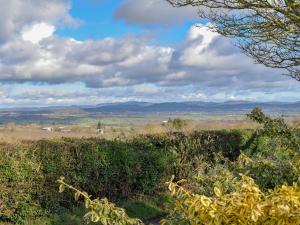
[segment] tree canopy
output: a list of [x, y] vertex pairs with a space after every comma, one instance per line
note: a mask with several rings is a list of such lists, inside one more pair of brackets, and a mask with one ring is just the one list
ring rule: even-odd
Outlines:
[[244, 53], [251, 57], [258, 63], [263, 64], [268, 67], [284, 69], [286, 74], [300, 81], [300, 0], [165, 0], [177, 7], [188, 6], [198, 7], [200, 17], [211, 20], [211, 28], [221, 34], [227, 37], [233, 38], [236, 45], [240, 47]]

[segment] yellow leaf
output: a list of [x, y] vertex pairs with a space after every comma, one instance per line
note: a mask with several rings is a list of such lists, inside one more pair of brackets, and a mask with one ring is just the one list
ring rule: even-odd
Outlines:
[[214, 187], [214, 192], [217, 197], [221, 197], [222, 195], [222, 193], [220, 189], [216, 187]]
[[59, 189], [59, 193], [60, 193], [64, 192], [65, 188], [65, 185], [64, 184], [60, 184]]

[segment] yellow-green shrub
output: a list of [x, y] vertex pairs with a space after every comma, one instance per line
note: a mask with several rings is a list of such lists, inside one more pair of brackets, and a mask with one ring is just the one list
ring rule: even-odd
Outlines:
[[239, 190], [241, 185], [240, 182], [241, 178], [235, 173], [234, 168], [235, 163], [231, 162], [220, 156], [215, 156], [216, 160], [219, 160], [215, 164], [211, 164], [202, 162], [198, 165], [198, 169], [194, 173], [194, 177], [190, 178], [187, 186], [195, 192], [195, 193], [205, 195], [210, 197], [214, 195], [214, 188], [217, 187], [222, 190], [224, 194], [230, 193]]
[[85, 206], [88, 211], [85, 215], [84, 218], [87, 223], [96, 223], [104, 225], [122, 224], [123, 225], [143, 225], [142, 221], [138, 219], [130, 218], [125, 212], [125, 210], [114, 205], [113, 203], [109, 202], [107, 198], [99, 199], [100, 198], [95, 199], [91, 199], [88, 193], [81, 191], [66, 183], [65, 182], [62, 176], [58, 181], [59, 185], [59, 192], [62, 193], [66, 188], [71, 190], [75, 192], [74, 196], [77, 201], [81, 196], [84, 200]]
[[300, 218], [300, 188], [295, 184], [291, 186], [284, 185], [266, 193], [261, 192], [259, 188], [251, 178], [242, 175], [242, 185], [240, 191], [229, 194], [222, 194], [222, 191], [218, 188], [214, 188], [215, 196], [213, 197], [208, 197], [203, 195], [195, 194], [190, 191], [186, 190], [182, 187], [180, 182], [175, 183], [172, 181], [168, 183], [172, 195], [175, 201], [174, 208], [168, 218], [162, 221], [162, 225], [188, 224], [195, 225], [205, 225], [242, 224], [246, 225], [255, 224], [281, 224], [292, 225], [299, 224]]

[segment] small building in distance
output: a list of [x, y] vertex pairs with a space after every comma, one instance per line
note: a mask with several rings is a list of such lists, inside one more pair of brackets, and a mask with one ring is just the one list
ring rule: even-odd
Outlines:
[[52, 127], [45, 127], [41, 129], [48, 132], [53, 132], [54, 130], [54, 128]]

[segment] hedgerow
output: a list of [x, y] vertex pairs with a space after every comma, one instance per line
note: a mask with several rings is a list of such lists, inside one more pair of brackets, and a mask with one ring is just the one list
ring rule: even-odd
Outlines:
[[197, 166], [198, 158], [202, 157], [209, 161], [212, 159], [213, 152], [220, 152], [230, 158], [238, 154], [242, 131], [208, 131], [203, 132], [196, 132], [190, 135], [179, 133], [145, 136], [139, 136], [129, 140], [105, 140], [97, 138], [82, 139], [68, 138], [57, 140], [46, 140], [23, 142], [16, 144], [0, 143], [0, 185], [1, 189], [0, 198], [0, 221], [9, 221], [14, 223], [21, 224], [28, 218], [32, 218], [69, 208], [77, 204], [69, 193], [62, 197], [57, 193], [55, 180], [62, 175], [75, 186], [81, 188], [94, 196], [105, 197], [112, 201], [120, 201], [132, 198], [138, 195], [155, 195], [164, 190], [164, 183], [172, 174], [176, 174], [179, 179], [192, 176], [192, 172]]
[[174, 174], [174, 182], [184, 179], [188, 180], [184, 187], [194, 194], [206, 196], [210, 198], [214, 196], [216, 186], [225, 195], [240, 192], [242, 187], [242, 174], [251, 177], [264, 195], [271, 189], [275, 189], [283, 185], [292, 185], [299, 182], [300, 166], [299, 146], [300, 140], [299, 129], [287, 126], [281, 118], [272, 119], [256, 109], [248, 116], [262, 125], [258, 130], [200, 131], [188, 134], [178, 132], [158, 135], [145, 135], [126, 140], [105, 140], [97, 138], [65, 138], [58, 140], [44, 140], [14, 144], [0, 143], [0, 221], [6, 221], [18, 224], [22, 224], [29, 218], [33, 219], [41, 216], [59, 212], [79, 204], [74, 199], [70, 193], [66, 193], [62, 196], [57, 191], [57, 185], [55, 181], [58, 177], [63, 176], [75, 187], [86, 191], [91, 195], [117, 202], [143, 195], [155, 196], [164, 192], [164, 182]]

